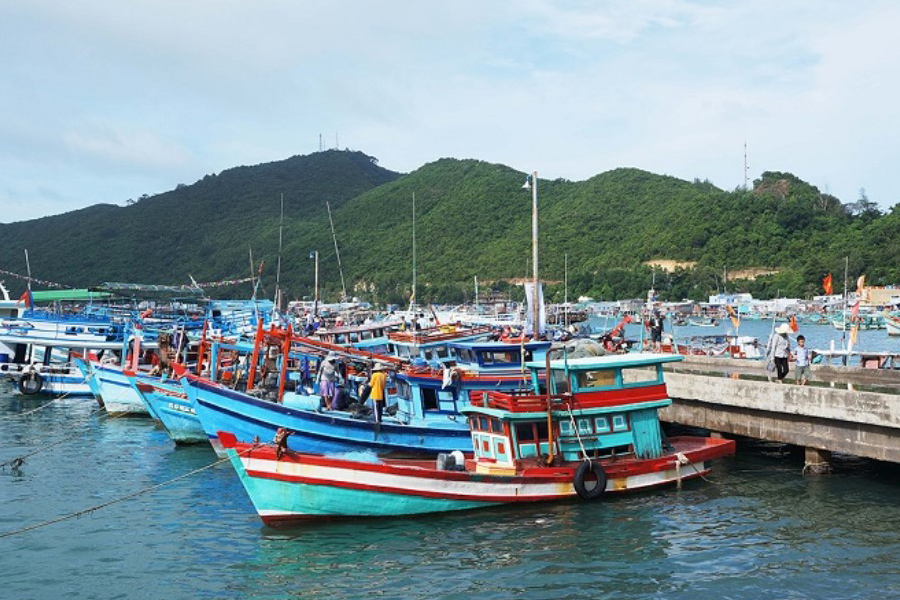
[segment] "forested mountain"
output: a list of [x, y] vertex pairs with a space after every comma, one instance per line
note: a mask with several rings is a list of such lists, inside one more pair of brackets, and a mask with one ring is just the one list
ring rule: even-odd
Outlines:
[[[35, 277], [77, 286], [113, 281], [173, 284], [249, 276], [249, 248], [257, 264], [264, 259], [263, 281], [265, 294], [273, 293], [278, 250], [280, 198], [285, 197], [281, 283], [290, 299], [312, 295], [314, 265], [308, 254], [316, 249], [320, 256], [320, 287], [326, 300], [337, 300], [342, 284], [325, 202], [330, 203], [347, 292], [367, 300], [401, 302], [409, 296], [412, 278], [413, 198], [415, 194], [415, 228], [418, 289], [420, 301], [462, 301], [473, 296], [473, 278], [503, 290], [510, 279], [531, 277], [531, 193], [521, 188], [526, 176], [508, 167], [472, 160], [440, 159], [404, 176], [379, 167], [375, 159], [359, 152], [327, 151], [256, 166], [234, 168], [156, 196], [146, 196], [126, 206], [100, 205], [61, 215], [0, 226], [0, 269], [24, 272], [23, 248], [28, 248]], [[821, 278], [829, 271], [840, 281], [847, 256], [851, 278], [865, 272], [870, 285], [900, 282], [900, 212], [895, 208], [885, 216], [864, 196], [848, 205], [787, 173], [767, 172], [748, 190], [724, 191], [707, 182], [690, 182], [633, 169], [617, 169], [581, 182], [539, 180], [540, 271], [555, 296], [561, 296], [566, 256], [570, 296], [585, 294], [604, 299], [643, 296], [654, 277], [649, 261], [665, 260], [695, 263], [669, 274], [656, 269], [656, 286], [665, 299], [701, 298], [721, 287], [723, 270], [759, 269], [777, 272], [752, 280], [728, 280], [728, 289], [750, 291], [761, 297], [783, 295], [807, 296], [819, 292]], [[249, 295], [246, 285], [216, 295]]]

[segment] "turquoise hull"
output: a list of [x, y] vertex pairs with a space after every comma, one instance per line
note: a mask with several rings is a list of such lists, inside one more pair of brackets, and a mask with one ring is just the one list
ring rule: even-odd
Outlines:
[[235, 450], [229, 449], [227, 453], [244, 486], [254, 506], [264, 523], [271, 525], [284, 521], [296, 521], [304, 518], [372, 516], [393, 516], [465, 510], [499, 505], [505, 503], [427, 497], [339, 487], [325, 484], [315, 485], [249, 476]]
[[[138, 374], [135, 384], [143, 384], [144, 389], [138, 391], [150, 411], [160, 422], [173, 441], [178, 444], [208, 443], [208, 437], [204, 430], [192, 404], [185, 396], [183, 389], [178, 380], [174, 379], [162, 379]], [[154, 388], [148, 391], [146, 385], [150, 385]]]

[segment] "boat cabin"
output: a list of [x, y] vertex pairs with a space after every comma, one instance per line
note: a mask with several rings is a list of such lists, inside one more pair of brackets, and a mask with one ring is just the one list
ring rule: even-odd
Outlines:
[[516, 343], [471, 341], [473, 342], [457, 342], [449, 344], [449, 357], [455, 361], [456, 365], [470, 371], [481, 373], [492, 373], [519, 372], [524, 368], [523, 361], [523, 349], [524, 351], [524, 362], [543, 361], [551, 346], [551, 341], [531, 341], [524, 344]]
[[490, 327], [465, 327], [454, 325], [444, 325], [421, 330], [392, 332], [388, 336], [388, 348], [391, 354], [401, 359], [410, 360], [419, 359], [434, 366], [442, 365], [452, 360], [450, 347], [452, 343], [485, 339], [491, 332]]
[[[527, 363], [533, 386], [531, 393], [475, 392], [470, 393], [471, 406], [460, 409], [468, 417], [477, 467], [480, 472], [512, 474], [526, 468], [581, 460], [586, 455], [590, 458], [618, 457], [653, 458], [663, 455], [665, 445], [658, 417], [658, 409], [671, 404], [663, 378], [662, 364], [681, 360], [680, 356], [644, 353], [629, 354]], [[548, 371], [547, 390], [543, 382], [543, 371]]]

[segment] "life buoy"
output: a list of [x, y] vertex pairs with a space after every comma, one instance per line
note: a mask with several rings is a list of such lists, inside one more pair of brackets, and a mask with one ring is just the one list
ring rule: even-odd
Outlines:
[[43, 389], [44, 379], [40, 374], [32, 371], [32, 372], [22, 375], [18, 382], [18, 388], [21, 393], [25, 395], [31, 395], [39, 393]]
[[[584, 461], [579, 466], [575, 473], [573, 482], [575, 490], [579, 497], [585, 500], [595, 500], [601, 497], [605, 491], [607, 483], [607, 476], [601, 465], [597, 462], [593, 461]], [[595, 486], [588, 488], [585, 484], [585, 480], [588, 472], [592, 472], [597, 481]]]

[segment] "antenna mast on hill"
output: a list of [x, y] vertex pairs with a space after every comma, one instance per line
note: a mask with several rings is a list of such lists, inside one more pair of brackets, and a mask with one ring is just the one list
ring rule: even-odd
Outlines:
[[748, 169], [749, 171], [747, 156], [747, 144], [745, 140], [744, 145], [744, 191], [748, 191]]
[[319, 152], [321, 152], [324, 150], [323, 143], [323, 138], [321, 132], [319, 135]]

